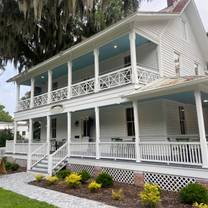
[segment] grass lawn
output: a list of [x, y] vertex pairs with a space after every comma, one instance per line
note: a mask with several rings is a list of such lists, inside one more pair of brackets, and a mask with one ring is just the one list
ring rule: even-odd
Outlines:
[[40, 201], [30, 199], [26, 197], [22, 196], [10, 191], [5, 190], [0, 188], [0, 208], [55, 208], [55, 206], [50, 205], [44, 202], [38, 202]]

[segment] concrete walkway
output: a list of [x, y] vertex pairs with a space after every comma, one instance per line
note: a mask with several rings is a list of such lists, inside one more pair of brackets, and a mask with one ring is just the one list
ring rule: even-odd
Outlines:
[[0, 187], [17, 193], [36, 200], [43, 201], [61, 208], [113, 208], [113, 207], [94, 201], [82, 198], [81, 198], [66, 194], [55, 191], [42, 188], [27, 184], [35, 178], [32, 174], [23, 172], [24, 173], [19, 173], [15, 174], [0, 176]]

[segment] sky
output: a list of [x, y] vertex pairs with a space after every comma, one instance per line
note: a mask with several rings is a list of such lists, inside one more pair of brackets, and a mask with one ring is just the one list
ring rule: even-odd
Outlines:
[[[5, 82], [11, 77], [18, 73], [17, 72], [11, 64], [7, 64], [5, 72], [1, 75], [0, 76], [0, 104], [3, 104], [6, 108], [7, 111], [12, 115], [14, 114], [15, 110], [16, 99], [15, 96], [15, 87], [14, 83], [9, 83]], [[196, 4], [205, 27], [206, 31], [208, 31], [208, 0], [195, 0]], [[147, 11], [157, 11], [167, 6], [167, 0], [151, 0], [153, 1], [149, 3], [143, 2], [141, 5], [140, 10]], [[22, 89], [22, 95], [26, 90], [27, 89]]]

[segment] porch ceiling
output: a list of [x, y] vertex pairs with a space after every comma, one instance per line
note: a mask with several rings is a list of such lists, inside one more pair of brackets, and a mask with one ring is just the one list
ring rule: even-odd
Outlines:
[[[103, 61], [110, 58], [114, 56], [116, 56], [129, 50], [130, 46], [129, 45], [129, 36], [128, 34], [126, 35], [118, 38], [110, 42], [103, 46], [99, 49], [99, 57], [100, 61]], [[80, 70], [89, 66], [95, 65], [94, 64], [94, 56], [93, 51], [84, 55], [73, 60], [72, 63], [73, 68], [72, 69], [73, 71]], [[53, 79], [56, 79], [62, 76], [67, 75], [67, 63], [62, 65], [61, 65], [53, 69]], [[145, 43], [150, 42], [147, 39], [137, 34], [136, 37], [136, 46], [138, 47]], [[47, 75], [44, 74], [44, 79], [42, 75], [41, 75], [35, 78], [35, 81], [36, 85], [40, 85], [47, 82]], [[30, 86], [30, 80], [28, 80], [21, 84], [24, 85]]]
[[[149, 101], [161, 99], [166, 99], [182, 103], [187, 104], [191, 104], [195, 105], [195, 101], [194, 94], [193, 92], [183, 92], [185, 93], [170, 94], [172, 95], [161, 96], [150, 99], [146, 99], [142, 101]], [[207, 93], [203, 93], [201, 94], [202, 98], [203, 106], [208, 106], [208, 95]]]

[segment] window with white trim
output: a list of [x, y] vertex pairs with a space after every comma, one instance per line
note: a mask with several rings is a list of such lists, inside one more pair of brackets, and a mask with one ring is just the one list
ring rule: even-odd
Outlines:
[[133, 108], [127, 108], [126, 111], [126, 115], [127, 129], [127, 135], [130, 136], [135, 136], [135, 132], [134, 121], [134, 117]]
[[179, 106], [179, 114], [180, 126], [180, 130], [182, 135], [186, 134], [186, 125], [185, 114], [185, 110], [183, 106]]
[[56, 138], [57, 134], [56, 136], [57, 132], [57, 120], [58, 119], [54, 118], [52, 119], [51, 120], [51, 124], [52, 134], [52, 138]]
[[176, 76], [180, 76], [180, 54], [178, 52], [174, 52], [174, 58], [175, 70]]

